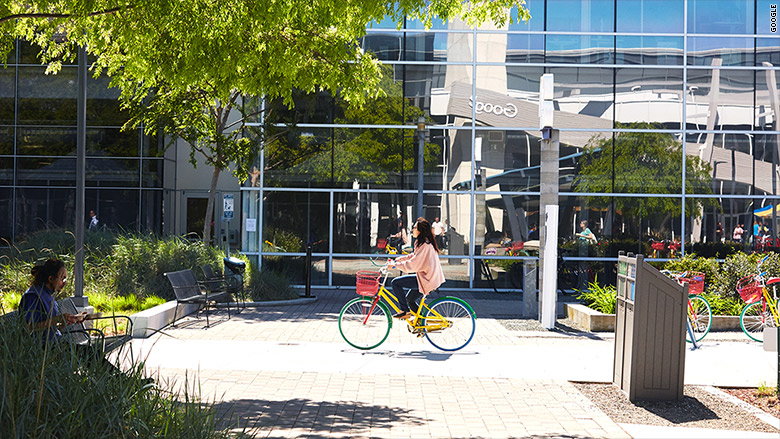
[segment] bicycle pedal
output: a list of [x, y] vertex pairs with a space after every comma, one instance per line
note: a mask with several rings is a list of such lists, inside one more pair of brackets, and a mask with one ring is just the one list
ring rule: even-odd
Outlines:
[[424, 331], [417, 333], [417, 338], [421, 338], [425, 335], [425, 331]]

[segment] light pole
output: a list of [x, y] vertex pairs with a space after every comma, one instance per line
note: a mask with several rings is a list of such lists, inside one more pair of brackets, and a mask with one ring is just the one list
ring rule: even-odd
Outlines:
[[540, 162], [540, 283], [540, 319], [543, 327], [547, 329], [553, 329], [555, 324], [557, 304], [557, 248], [559, 201], [558, 195], [559, 173], [559, 131], [553, 128], [553, 117], [554, 113], [553, 94], [554, 74], [544, 74], [540, 81], [540, 95], [539, 106], [540, 128], [542, 132]]
[[420, 116], [417, 121], [418, 154], [417, 166], [418, 178], [418, 188], [417, 211], [417, 218], [423, 217], [423, 198], [424, 176], [424, 152], [426, 128], [426, 120], [424, 116]]

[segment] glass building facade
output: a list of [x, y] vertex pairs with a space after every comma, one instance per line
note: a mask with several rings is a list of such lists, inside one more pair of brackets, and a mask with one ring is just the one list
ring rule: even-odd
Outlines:
[[[47, 75], [37, 58], [37, 49], [25, 44], [18, 44], [8, 57], [6, 68], [0, 68], [0, 239], [11, 242], [35, 231], [47, 228], [63, 228], [72, 230], [75, 222], [76, 190], [77, 65], [65, 64], [57, 75]], [[86, 224], [90, 224], [88, 210], [94, 210], [102, 226], [133, 231], [161, 231], [163, 195], [162, 190], [163, 159], [158, 138], [144, 135], [141, 130], [119, 131], [128, 117], [119, 110], [118, 92], [110, 88], [106, 77], [94, 78], [89, 74], [87, 84], [86, 155]]]
[[[552, 72], [555, 84], [555, 128], [560, 129], [560, 249], [566, 258], [587, 265], [608, 282], [619, 250], [639, 252], [661, 259], [726, 244], [752, 248], [752, 228], [759, 223], [774, 237], [777, 231], [779, 122], [780, 40], [771, 1], [758, 0], [528, 0], [532, 20], [502, 28], [484, 26], [475, 30], [455, 21], [425, 30], [417, 22], [373, 24], [360, 44], [383, 61], [382, 96], [358, 110], [327, 94], [298, 96], [294, 111], [274, 102], [264, 102], [273, 118], [251, 128], [257, 130], [297, 125], [262, 150], [249, 180], [243, 185], [242, 252], [270, 267], [284, 271], [298, 284], [303, 283], [305, 247], [311, 242], [314, 254], [313, 284], [332, 287], [353, 285], [356, 270], [373, 268], [370, 258], [397, 229], [397, 222], [410, 229], [421, 201], [425, 218], [447, 224], [442, 254], [448, 288], [489, 288], [488, 271], [501, 289], [520, 288], [512, 265], [538, 248], [540, 177], [539, 76]], [[598, 236], [599, 244], [584, 244], [575, 238], [582, 221]], [[739, 223], [747, 229], [740, 243], [732, 234]], [[512, 242], [523, 242], [523, 250], [507, 250]], [[425, 117], [426, 129], [420, 132], [415, 123]]]

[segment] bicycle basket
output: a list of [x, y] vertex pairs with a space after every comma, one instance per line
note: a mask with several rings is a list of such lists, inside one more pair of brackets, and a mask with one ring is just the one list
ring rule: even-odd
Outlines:
[[385, 239], [377, 239], [376, 247], [380, 250], [384, 250], [386, 248], [387, 244], [387, 240]]
[[737, 290], [740, 296], [745, 303], [752, 303], [761, 299], [762, 295], [762, 288], [755, 275], [751, 275], [746, 277], [739, 279], [737, 283]]
[[700, 272], [686, 272], [679, 280], [679, 282], [689, 282], [689, 288], [688, 295], [699, 295], [703, 293], [704, 285], [704, 274]]
[[374, 296], [377, 294], [381, 273], [372, 271], [358, 271], [356, 275], [356, 291], [358, 295], [365, 296]]

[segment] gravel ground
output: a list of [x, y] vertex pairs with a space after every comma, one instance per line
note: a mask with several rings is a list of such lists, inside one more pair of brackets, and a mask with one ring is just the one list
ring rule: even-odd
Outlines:
[[768, 396], [758, 397], [756, 388], [719, 388], [724, 392], [728, 393], [750, 404], [759, 408], [775, 417], [780, 418], [780, 399], [776, 396]]
[[650, 425], [751, 431], [773, 433], [780, 431], [760, 420], [738, 406], [723, 400], [696, 386], [685, 386], [683, 401], [640, 401], [635, 404], [631, 403], [626, 396], [617, 386], [609, 384], [573, 383], [577, 388], [615, 422], [622, 423]]

